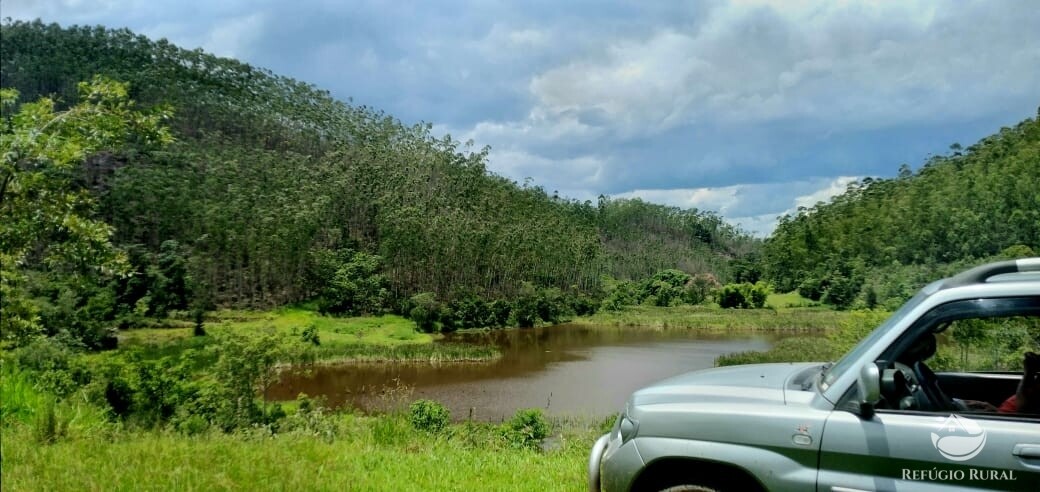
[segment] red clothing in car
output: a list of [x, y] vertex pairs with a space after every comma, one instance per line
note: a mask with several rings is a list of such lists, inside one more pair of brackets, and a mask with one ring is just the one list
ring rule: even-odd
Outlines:
[[1018, 406], [1017, 395], [1013, 395], [1003, 402], [998, 409], [998, 413], [1018, 413]]

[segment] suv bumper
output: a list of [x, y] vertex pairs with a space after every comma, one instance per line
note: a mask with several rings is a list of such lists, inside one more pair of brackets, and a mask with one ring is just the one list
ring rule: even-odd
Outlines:
[[591, 492], [600, 492], [601, 488], [600, 475], [600, 467], [602, 458], [609, 442], [609, 434], [604, 434], [596, 441], [592, 448], [589, 459], [587, 471], [588, 471], [588, 490]]

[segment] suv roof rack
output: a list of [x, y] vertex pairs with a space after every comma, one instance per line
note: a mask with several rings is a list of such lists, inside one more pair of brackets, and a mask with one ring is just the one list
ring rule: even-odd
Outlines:
[[948, 288], [983, 283], [994, 276], [1024, 272], [1040, 272], [1040, 257], [1035, 258], [1028, 258], [991, 263], [973, 268], [952, 277], [943, 283], [942, 288]]

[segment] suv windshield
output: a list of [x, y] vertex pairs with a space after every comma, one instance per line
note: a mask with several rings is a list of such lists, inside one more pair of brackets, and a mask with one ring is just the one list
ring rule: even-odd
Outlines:
[[875, 346], [880, 338], [896, 323], [903, 318], [929, 295], [930, 291], [926, 288], [917, 294], [876, 328], [866, 337], [836, 363], [822, 373], [819, 387], [820, 391], [824, 391], [847, 370], [853, 364], [860, 359], [863, 353]]

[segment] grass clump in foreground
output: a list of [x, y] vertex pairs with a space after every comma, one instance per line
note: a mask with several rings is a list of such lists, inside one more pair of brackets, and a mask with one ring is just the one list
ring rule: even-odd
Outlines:
[[584, 483], [587, 454], [598, 430], [562, 429], [559, 448], [545, 453], [535, 449], [513, 447], [501, 439], [494, 425], [471, 423], [454, 424], [438, 435], [416, 431], [396, 416], [365, 417], [341, 416], [337, 436], [328, 440], [301, 433], [269, 435], [262, 432], [235, 434], [206, 434], [189, 437], [170, 432], [117, 432], [105, 437], [93, 436], [40, 446], [21, 430], [8, 430], [3, 443], [4, 489], [8, 491], [31, 490], [330, 490], [519, 490], [581, 490]]
[[[437, 425], [416, 429], [414, 416], [401, 412], [365, 417], [348, 412], [331, 412], [315, 401], [304, 397], [291, 406], [289, 413], [275, 422], [243, 427], [227, 432], [211, 427], [191, 435], [168, 425], [145, 428], [109, 414], [87, 402], [66, 399], [56, 418], [65, 431], [61, 435], [42, 437], [41, 420], [31, 416], [48, 411], [39, 401], [47, 396], [37, 389], [22, 387], [20, 401], [12, 404], [6, 397], [0, 411], [3, 415], [2, 463], [4, 490], [246, 490], [580, 490], [584, 483], [588, 447], [603, 430], [601, 421], [547, 421], [539, 410], [526, 410], [502, 425], [468, 421], [451, 425], [436, 416]], [[5, 389], [10, 377], [19, 385], [28, 380], [5, 369]], [[551, 436], [554, 446], [539, 446], [543, 438]], [[440, 405], [430, 401], [425, 411]]]

